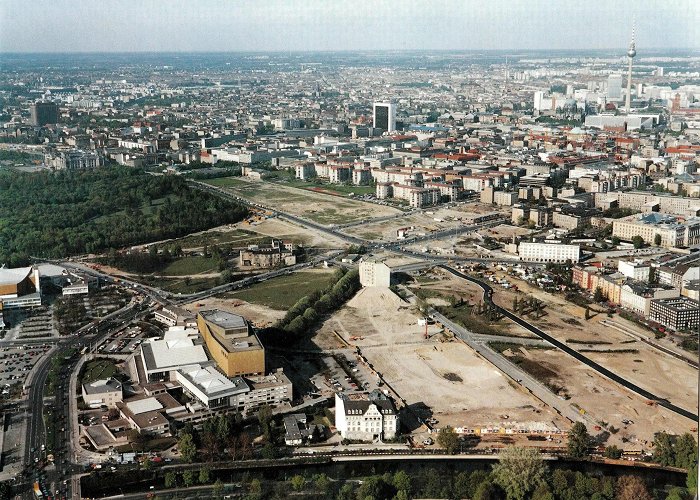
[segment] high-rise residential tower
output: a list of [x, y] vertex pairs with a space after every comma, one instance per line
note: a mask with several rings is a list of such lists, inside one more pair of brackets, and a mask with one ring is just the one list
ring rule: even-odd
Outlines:
[[392, 132], [396, 130], [396, 104], [391, 102], [380, 102], [374, 103], [373, 110], [373, 124], [375, 128], [379, 128], [388, 132]]

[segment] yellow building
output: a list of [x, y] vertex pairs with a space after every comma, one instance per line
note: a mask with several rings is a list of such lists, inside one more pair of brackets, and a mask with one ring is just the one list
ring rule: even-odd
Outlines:
[[197, 316], [198, 329], [204, 340], [211, 357], [216, 361], [219, 367], [228, 377], [250, 375], [265, 375], [265, 357], [264, 348], [246, 320], [242, 316], [219, 310], [200, 311]]

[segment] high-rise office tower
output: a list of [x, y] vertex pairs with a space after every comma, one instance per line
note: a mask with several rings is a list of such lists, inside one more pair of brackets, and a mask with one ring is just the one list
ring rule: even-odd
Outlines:
[[42, 126], [48, 124], [54, 124], [58, 122], [58, 107], [55, 103], [49, 102], [38, 102], [30, 105], [30, 121], [33, 126]]
[[396, 130], [396, 104], [389, 102], [380, 102], [374, 103], [373, 110], [373, 123], [375, 128], [379, 128], [388, 132], [392, 132]]
[[607, 97], [611, 100], [620, 100], [622, 97], [621, 88], [622, 90], [622, 75], [618, 74], [612, 74], [608, 76], [607, 83]]
[[636, 56], [635, 37], [635, 32], [633, 27], [632, 33], [632, 37], [627, 54], [628, 60], [628, 76], [627, 83], [626, 106], [626, 111], [629, 115], [631, 108], [631, 92], [632, 70], [632, 59]]

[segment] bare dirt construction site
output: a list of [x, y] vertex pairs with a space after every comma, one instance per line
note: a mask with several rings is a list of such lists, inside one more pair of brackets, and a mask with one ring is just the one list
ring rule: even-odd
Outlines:
[[493, 213], [495, 207], [472, 202], [459, 204], [455, 207], [450, 208], [442, 207], [433, 207], [429, 210], [422, 210], [402, 218], [368, 223], [363, 225], [350, 228], [345, 232], [350, 235], [372, 240], [387, 241], [397, 241], [397, 230], [404, 228], [408, 229], [407, 237], [420, 236], [436, 231], [442, 231], [461, 227], [466, 224], [470, 224], [473, 217], [487, 213]]
[[626, 449], [649, 449], [655, 432], [664, 431], [675, 434], [687, 433], [698, 424], [661, 407], [647, 404], [646, 400], [593, 371], [581, 363], [577, 362], [564, 352], [554, 349], [548, 350], [520, 349], [525, 351], [529, 360], [552, 370], [556, 373], [556, 382], [565, 387], [571, 403], [578, 406], [596, 421], [613, 427], [615, 431], [610, 436], [606, 444], [615, 444]]
[[487, 426], [502, 422], [506, 416], [510, 423], [536, 422], [566, 430], [568, 424], [540, 402], [527, 394], [489, 363], [481, 358], [466, 345], [442, 333], [438, 326], [428, 326], [429, 339], [424, 339], [425, 327], [418, 324], [419, 317], [412, 307], [386, 288], [364, 288], [340, 310], [325, 322], [315, 335], [313, 341], [323, 349], [338, 348], [341, 344], [336, 336], [341, 335], [348, 343], [357, 346], [390, 387], [410, 406], [425, 403], [442, 426], [447, 424], [455, 426]]
[[[510, 282], [518, 285], [518, 292], [494, 286], [494, 301], [507, 309], [513, 308], [513, 299], [534, 296], [546, 304], [546, 316], [526, 318], [551, 335], [619, 375], [689, 411], [697, 412], [697, 371], [684, 361], [674, 358], [635, 338], [610, 326], [610, 318], [603, 314], [598, 314], [585, 321], [585, 310], [557, 295], [547, 293], [520, 280], [507, 276]], [[562, 387], [572, 403], [582, 409], [597, 422], [606, 422], [620, 431], [610, 436], [610, 441], [630, 447], [642, 447], [653, 440], [653, 433], [662, 430], [677, 434], [685, 432], [696, 426], [694, 422], [660, 407], [652, 405], [642, 397], [627, 390], [557, 349], [532, 349], [520, 347], [517, 354], [528, 359], [532, 366], [545, 367], [552, 384]], [[426, 290], [451, 290], [451, 293], [473, 297], [476, 292], [476, 286], [466, 281], [450, 277], [437, 282], [422, 283], [421, 287]], [[628, 321], [615, 317], [614, 324], [631, 325]], [[433, 278], [445, 276], [440, 273], [432, 273]], [[624, 424], [622, 420], [630, 420], [631, 424]]]
[[239, 177], [231, 178], [212, 179], [207, 182], [225, 189], [240, 197], [255, 203], [274, 206], [278, 210], [305, 218], [324, 225], [333, 225], [359, 221], [376, 217], [395, 215], [401, 213], [398, 209], [386, 206], [356, 200], [341, 196], [335, 196], [267, 182], [250, 180]]
[[597, 313], [589, 320], [585, 320], [585, 309], [567, 301], [563, 297], [545, 292], [532, 286], [521, 280], [510, 280], [519, 286], [519, 293], [494, 287], [494, 301], [503, 307], [511, 308], [515, 297], [535, 296], [547, 304], [547, 315], [540, 318], [528, 318], [535, 324], [551, 335], [609, 369], [657, 395], [693, 412], [697, 411], [697, 370], [684, 361], [668, 355], [611, 325], [618, 325], [633, 332], [639, 329], [633, 323], [619, 317], [612, 319], [601, 313]]

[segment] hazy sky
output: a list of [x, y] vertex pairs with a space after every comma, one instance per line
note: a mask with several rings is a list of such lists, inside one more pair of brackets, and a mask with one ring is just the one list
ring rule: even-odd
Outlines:
[[427, 49], [570, 49], [625, 48], [629, 40], [633, 15], [636, 19], [638, 48], [691, 48], [700, 48], [700, 0], [357, 0], [0, 0], [0, 52], [205, 51]]

